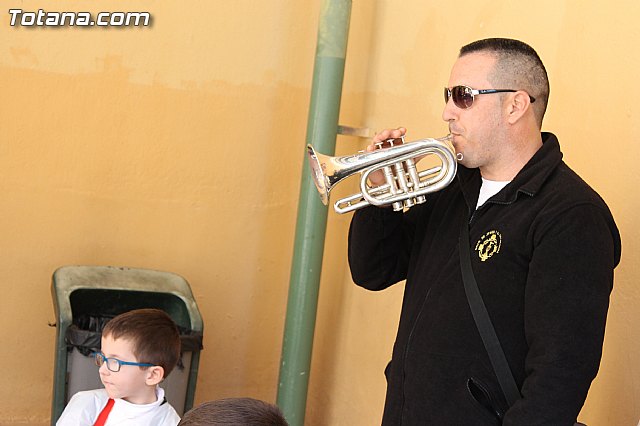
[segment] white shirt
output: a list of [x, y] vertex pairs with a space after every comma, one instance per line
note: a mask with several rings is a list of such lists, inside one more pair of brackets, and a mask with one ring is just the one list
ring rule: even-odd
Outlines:
[[[104, 426], [175, 426], [180, 422], [180, 417], [169, 403], [165, 401], [163, 388], [156, 387], [157, 402], [149, 404], [133, 404], [121, 399], [114, 399], [114, 405]], [[92, 426], [109, 399], [108, 395], [105, 389], [77, 392], [71, 399], [57, 422], [55, 426]]]
[[482, 183], [477, 204], [476, 209], [482, 206], [486, 201], [505, 187], [511, 181], [493, 181], [482, 178]]

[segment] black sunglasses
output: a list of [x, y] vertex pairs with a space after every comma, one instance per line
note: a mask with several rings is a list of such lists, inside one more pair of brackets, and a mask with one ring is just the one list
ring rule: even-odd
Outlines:
[[[467, 86], [460, 85], [450, 88], [444, 87], [444, 97], [446, 104], [451, 97], [454, 103], [458, 108], [467, 109], [472, 106], [476, 95], [509, 92], [516, 92], [519, 90], [507, 89], [473, 89]], [[535, 103], [535, 98], [529, 95], [530, 101]]]

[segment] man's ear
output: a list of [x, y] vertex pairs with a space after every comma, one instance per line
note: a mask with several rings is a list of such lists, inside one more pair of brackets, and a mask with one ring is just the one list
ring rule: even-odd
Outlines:
[[508, 117], [507, 119], [510, 124], [514, 124], [531, 109], [531, 101], [529, 95], [524, 91], [521, 90], [516, 92], [511, 96], [508, 97], [509, 102], [507, 108]]
[[163, 367], [159, 366], [153, 366], [147, 368], [146, 373], [146, 384], [150, 386], [156, 385], [160, 383], [163, 379], [164, 375], [164, 371]]

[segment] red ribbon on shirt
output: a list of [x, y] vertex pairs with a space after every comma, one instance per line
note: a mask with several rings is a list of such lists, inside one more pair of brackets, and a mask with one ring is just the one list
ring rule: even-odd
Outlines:
[[103, 409], [100, 413], [95, 423], [94, 422], [94, 426], [104, 426], [110, 412], [113, 407], [115, 401], [114, 400], [110, 398], [107, 402], [106, 406]]

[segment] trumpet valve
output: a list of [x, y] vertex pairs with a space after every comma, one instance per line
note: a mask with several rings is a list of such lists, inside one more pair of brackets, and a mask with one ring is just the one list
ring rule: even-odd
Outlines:
[[405, 164], [408, 176], [408, 182], [414, 191], [419, 189], [422, 186], [415, 162], [412, 158], [405, 161]]
[[408, 198], [404, 200], [404, 207], [409, 208], [413, 207], [415, 204], [415, 202], [413, 198]]
[[395, 173], [398, 184], [399, 189], [401, 193], [405, 194], [409, 192], [409, 188], [407, 184], [408, 183], [406, 178], [403, 164], [401, 162], [394, 164]]
[[399, 192], [398, 191], [392, 169], [388, 166], [385, 166], [383, 169], [384, 176], [386, 181], [389, 186], [389, 192], [391, 195], [395, 195]]
[[405, 143], [404, 136], [403, 136], [399, 138], [390, 138], [380, 142], [376, 142], [375, 145], [377, 149], [381, 149], [386, 145], [388, 145], [388, 147], [393, 147], [397, 145], [401, 145]]
[[404, 138], [404, 136], [399, 137], [401, 138], [392, 138], [387, 140], [386, 142], [388, 142], [390, 147], [392, 147], [396, 145], [401, 145], [405, 143]]

